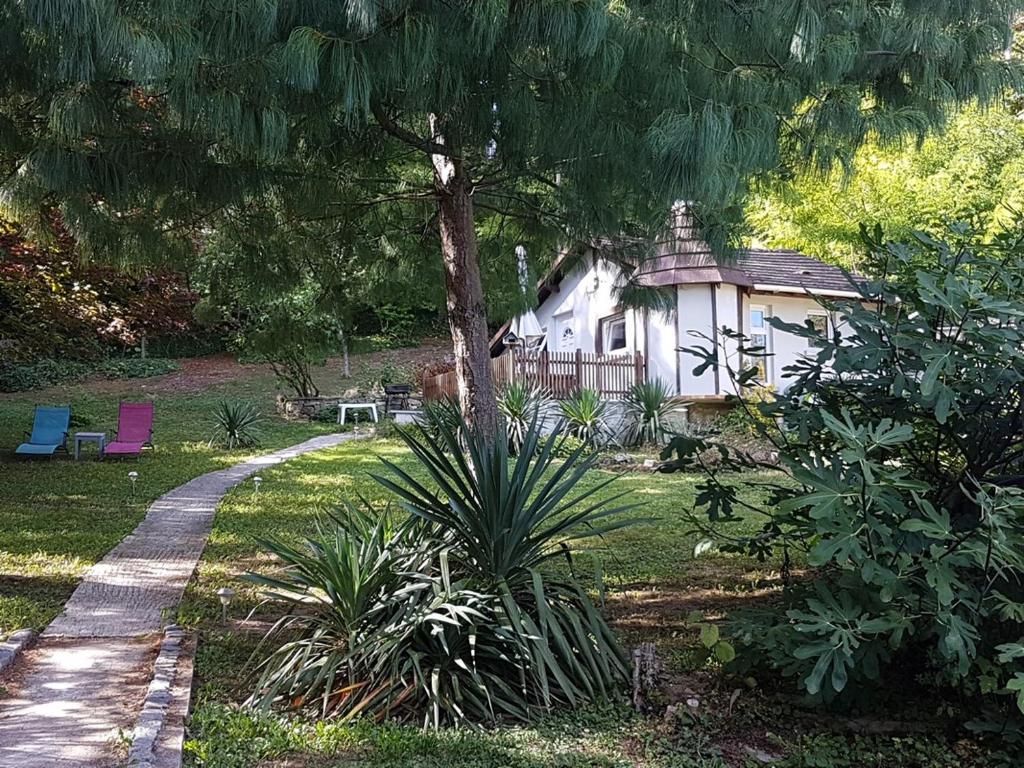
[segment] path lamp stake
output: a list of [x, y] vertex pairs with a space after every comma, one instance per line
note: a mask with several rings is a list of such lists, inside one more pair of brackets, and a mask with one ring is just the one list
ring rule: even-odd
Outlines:
[[138, 477], [138, 471], [129, 471], [128, 474], [128, 478], [131, 484], [131, 495], [133, 501], [135, 498], [136, 484]]
[[235, 591], [229, 587], [221, 587], [216, 593], [222, 605], [222, 622], [226, 625], [228, 616], [228, 609], [232, 600], [235, 595]]
[[253, 479], [255, 489], [254, 493], [258, 495], [259, 491], [262, 481], [262, 477], [256, 475]]

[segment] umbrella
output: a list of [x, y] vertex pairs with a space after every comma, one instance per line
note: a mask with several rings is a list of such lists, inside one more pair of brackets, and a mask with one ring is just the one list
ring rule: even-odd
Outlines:
[[[536, 344], [546, 334], [541, 327], [534, 311], [531, 307], [513, 319], [510, 330], [515, 336], [524, 341], [524, 345], [528, 348]], [[529, 275], [526, 259], [526, 248], [519, 244], [515, 249], [517, 260], [519, 287], [524, 296], [528, 293]]]

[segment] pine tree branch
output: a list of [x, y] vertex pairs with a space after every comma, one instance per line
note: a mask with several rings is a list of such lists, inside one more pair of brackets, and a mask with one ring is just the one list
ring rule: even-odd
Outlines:
[[379, 101], [372, 99], [370, 103], [371, 112], [379, 125], [386, 133], [415, 148], [432, 155], [441, 155], [454, 159], [460, 159], [461, 155], [453, 151], [452, 147], [447, 146], [422, 137], [415, 133], [401, 126], [386, 113]]

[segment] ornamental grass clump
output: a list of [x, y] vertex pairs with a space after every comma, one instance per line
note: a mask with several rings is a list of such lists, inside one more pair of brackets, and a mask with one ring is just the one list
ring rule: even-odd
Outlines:
[[571, 575], [557, 575], [545, 567], [554, 558], [572, 557], [572, 543], [625, 526], [620, 496], [598, 499], [608, 480], [581, 491], [577, 485], [596, 460], [579, 450], [566, 462], [554, 459], [562, 435], [542, 438], [535, 422], [526, 430], [518, 457], [510, 457], [507, 440], [489, 441], [478, 436], [462, 421], [457, 428], [412, 429], [401, 435], [420, 465], [416, 474], [383, 460], [386, 472], [374, 478], [393, 494], [397, 508], [387, 513], [350, 503], [322, 522], [301, 546], [275, 539], [263, 543], [284, 567], [278, 575], [249, 575], [287, 610], [264, 640], [259, 656], [259, 679], [251, 702], [260, 706], [316, 707], [322, 717], [392, 719], [430, 725], [526, 721], [553, 708], [609, 699], [627, 678], [627, 663], [609, 626], [583, 587]]

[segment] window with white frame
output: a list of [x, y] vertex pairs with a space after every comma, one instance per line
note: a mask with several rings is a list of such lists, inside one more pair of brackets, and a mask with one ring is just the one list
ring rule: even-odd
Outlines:
[[807, 320], [820, 337], [820, 340], [816, 339], [809, 340], [809, 346], [813, 348], [819, 348], [823, 346], [830, 340], [833, 323], [828, 312], [824, 310], [815, 310], [807, 310]]
[[627, 346], [626, 335], [626, 325], [624, 315], [618, 314], [602, 319], [601, 324], [602, 352], [608, 354], [625, 350]]
[[769, 311], [765, 305], [751, 305], [749, 311], [749, 346], [759, 350], [750, 356], [751, 364], [758, 368], [758, 379], [765, 384], [769, 384], [770, 370], [767, 357], [763, 356], [770, 354], [770, 329], [767, 322]]

